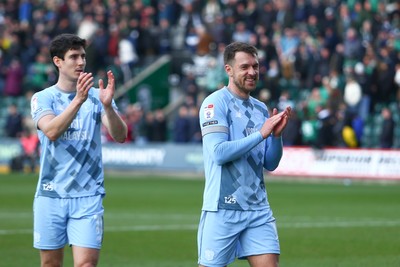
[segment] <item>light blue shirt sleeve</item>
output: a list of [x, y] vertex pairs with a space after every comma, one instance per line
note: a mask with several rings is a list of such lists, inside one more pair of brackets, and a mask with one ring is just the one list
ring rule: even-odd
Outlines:
[[277, 137], [271, 136], [267, 138], [267, 139], [265, 151], [264, 164], [263, 163], [264, 168], [268, 170], [268, 171], [272, 171], [276, 169], [278, 166], [280, 161], [283, 154], [283, 150], [282, 137]]
[[263, 140], [260, 132], [256, 132], [244, 138], [238, 140], [228, 141], [228, 134], [220, 132], [214, 132], [207, 134], [203, 137], [203, 144], [209, 152], [214, 161], [219, 165], [221, 165], [227, 162], [235, 160], [241, 157], [252, 149]]

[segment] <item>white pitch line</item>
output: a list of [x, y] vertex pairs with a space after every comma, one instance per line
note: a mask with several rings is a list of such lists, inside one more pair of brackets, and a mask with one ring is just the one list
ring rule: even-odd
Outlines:
[[400, 226], [400, 221], [333, 221], [331, 222], [312, 222], [284, 223], [286, 222], [277, 223], [278, 228], [341, 228], [362, 227], [378, 227], [385, 226], [387, 227]]
[[[283, 222], [279, 223], [278, 229], [283, 228], [343, 228], [366, 227], [395, 227], [400, 226], [400, 221], [335, 221], [331, 222], [301, 222], [297, 223]], [[173, 225], [136, 225], [130, 226], [105, 226], [105, 232], [130, 232], [153, 231], [165, 231], [188, 230], [197, 230], [198, 224], [175, 224]], [[0, 229], [0, 235], [32, 234], [32, 229], [9, 229], [11, 230]]]

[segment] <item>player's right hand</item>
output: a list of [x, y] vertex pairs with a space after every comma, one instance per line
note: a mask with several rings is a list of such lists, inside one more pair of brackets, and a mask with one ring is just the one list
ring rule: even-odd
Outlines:
[[88, 96], [88, 93], [91, 87], [92, 87], [94, 83], [93, 81], [93, 77], [92, 73], [81, 72], [78, 78], [76, 91], [77, 91], [76, 98], [80, 100], [81, 103], [85, 102]]
[[272, 116], [265, 121], [260, 131], [261, 134], [264, 139], [268, 137], [273, 131], [276, 125], [278, 125], [282, 119], [282, 117], [287, 113], [283, 112], [278, 113], [277, 109], [275, 108], [274, 107], [272, 114]]

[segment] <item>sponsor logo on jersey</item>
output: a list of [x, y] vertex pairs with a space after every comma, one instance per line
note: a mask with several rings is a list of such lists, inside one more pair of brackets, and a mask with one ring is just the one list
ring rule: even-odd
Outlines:
[[214, 105], [212, 104], [207, 105], [204, 109], [204, 118], [207, 120], [209, 120], [213, 118], [214, 116]]
[[218, 124], [218, 121], [216, 120], [212, 120], [214, 121], [209, 121], [202, 124], [203, 127], [207, 126], [214, 125]]
[[33, 114], [35, 115], [39, 113], [41, 110], [42, 112], [42, 108], [38, 106], [38, 101], [37, 96], [33, 96], [32, 100], [31, 101], [31, 109]]
[[73, 141], [73, 140], [77, 141], [82, 140], [87, 140], [89, 139], [89, 135], [87, 131], [78, 131], [74, 129], [71, 129], [67, 131], [60, 137], [63, 140]]
[[38, 106], [38, 103], [37, 96], [34, 96], [31, 101], [31, 107], [33, 112], [35, 112]]

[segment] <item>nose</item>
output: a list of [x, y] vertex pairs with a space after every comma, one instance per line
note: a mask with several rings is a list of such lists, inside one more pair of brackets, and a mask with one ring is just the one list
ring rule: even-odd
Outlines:
[[86, 62], [85, 58], [83, 57], [79, 57], [78, 62], [79, 65], [84, 65]]
[[257, 73], [257, 69], [253, 67], [250, 67], [248, 70], [249, 75], [256, 75]]

